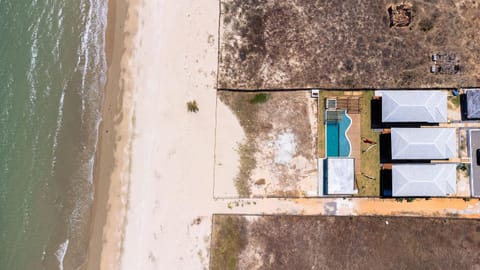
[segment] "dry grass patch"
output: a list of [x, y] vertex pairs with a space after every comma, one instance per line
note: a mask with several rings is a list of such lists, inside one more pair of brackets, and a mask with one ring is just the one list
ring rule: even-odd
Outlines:
[[376, 132], [371, 129], [371, 110], [370, 103], [375, 91], [364, 91], [363, 94], [361, 108], [362, 106], [361, 121], [361, 137], [367, 138], [377, 143], [376, 145], [372, 146], [368, 144], [362, 143], [361, 166], [361, 170], [362, 174], [356, 176], [357, 187], [359, 191], [358, 196], [380, 196], [380, 149], [379, 145], [380, 141], [380, 133]]

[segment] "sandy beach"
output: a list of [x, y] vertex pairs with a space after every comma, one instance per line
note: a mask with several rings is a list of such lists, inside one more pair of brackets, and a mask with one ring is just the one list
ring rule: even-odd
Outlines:
[[[102, 129], [96, 172], [96, 198], [88, 261], [84, 269], [159, 269], [201, 269], [208, 266], [207, 247], [209, 243], [210, 224], [213, 193], [213, 159], [215, 115], [215, 89], [217, 58], [218, 1], [110, 1], [109, 12], [108, 47], [109, 69], [104, 105]], [[187, 113], [186, 102], [196, 100], [200, 109], [198, 113]]]
[[[209, 205], [212, 201], [214, 127], [215, 115], [215, 76], [217, 61], [217, 51], [215, 35], [218, 25], [218, 1], [146, 1], [138, 9], [138, 15], [140, 19], [138, 33], [140, 37], [139, 45], [135, 53], [135, 113], [135, 123], [131, 154], [129, 206], [127, 216], [128, 224], [125, 228], [122, 255], [120, 263], [122, 269], [201, 269], [206, 265], [208, 258], [206, 250], [210, 230], [210, 209]], [[186, 102], [196, 99], [199, 109], [198, 113], [187, 113]]]
[[[409, 204], [367, 199], [354, 200], [341, 198], [289, 200], [285, 199], [228, 200], [214, 199], [214, 167], [216, 112], [216, 75], [217, 69], [219, 2], [210, 0], [146, 1], [110, 1], [108, 27], [108, 79], [105, 93], [100, 143], [95, 172], [96, 192], [88, 260], [84, 269], [208, 269], [211, 223], [212, 213], [276, 214], [285, 213], [291, 214], [368, 215], [397, 213], [448, 216], [453, 212], [478, 217], [480, 213], [480, 203], [456, 199], [440, 201], [434, 200]], [[198, 103], [199, 111], [195, 113], [187, 112], [186, 103], [193, 100]], [[238, 160], [234, 151], [226, 151], [225, 160]], [[235, 147], [236, 141], [221, 141], [228, 150]], [[433, 210], [423, 212], [418, 210], [420, 205]], [[384, 212], [377, 211], [384, 206]]]

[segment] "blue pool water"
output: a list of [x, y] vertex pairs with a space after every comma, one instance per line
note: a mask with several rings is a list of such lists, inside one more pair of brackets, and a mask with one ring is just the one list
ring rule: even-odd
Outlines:
[[345, 111], [343, 111], [341, 120], [337, 122], [327, 122], [326, 127], [326, 135], [327, 157], [348, 157], [350, 154], [350, 143], [347, 137], [346, 132], [348, 128], [351, 124], [351, 119], [347, 115]]

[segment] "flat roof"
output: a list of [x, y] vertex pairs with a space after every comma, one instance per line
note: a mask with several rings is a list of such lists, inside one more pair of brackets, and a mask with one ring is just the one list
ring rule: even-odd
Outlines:
[[466, 91], [467, 99], [467, 118], [472, 119], [480, 119], [480, 89], [470, 89]]
[[427, 197], [431, 196], [438, 197], [448, 196], [456, 193], [456, 168], [457, 164], [394, 164], [392, 167], [392, 196], [397, 197]]
[[456, 132], [455, 128], [391, 128], [391, 141], [392, 159], [397, 160], [421, 160], [444, 159], [454, 158], [457, 157], [456, 138]]
[[447, 95], [445, 91], [419, 91], [414, 90], [410, 91], [384, 91], [382, 94], [382, 122], [417, 122], [436, 123], [447, 122]]
[[349, 195], [356, 194], [358, 191], [354, 187], [354, 158], [327, 158], [326, 161], [327, 166], [326, 171], [326, 177], [327, 195]]
[[471, 157], [471, 168], [470, 172], [471, 188], [471, 193], [472, 197], [480, 197], [480, 166], [477, 165], [478, 162], [476, 154], [476, 150], [480, 148], [480, 130], [470, 130], [469, 143], [469, 149]]

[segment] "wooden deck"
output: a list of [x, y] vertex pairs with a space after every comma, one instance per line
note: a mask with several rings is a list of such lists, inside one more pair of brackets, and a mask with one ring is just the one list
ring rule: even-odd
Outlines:
[[361, 138], [360, 131], [361, 133], [360, 122], [360, 114], [358, 113], [348, 113], [349, 117], [351, 117], [352, 121], [352, 123], [350, 127], [347, 132], [347, 135], [350, 141], [351, 145], [351, 155], [349, 155], [355, 159], [355, 174], [360, 174], [361, 172]]
[[356, 96], [345, 96], [341, 97], [337, 97], [337, 108], [339, 109], [343, 109], [347, 110], [347, 113], [352, 114], [359, 114], [360, 112], [360, 97]]

